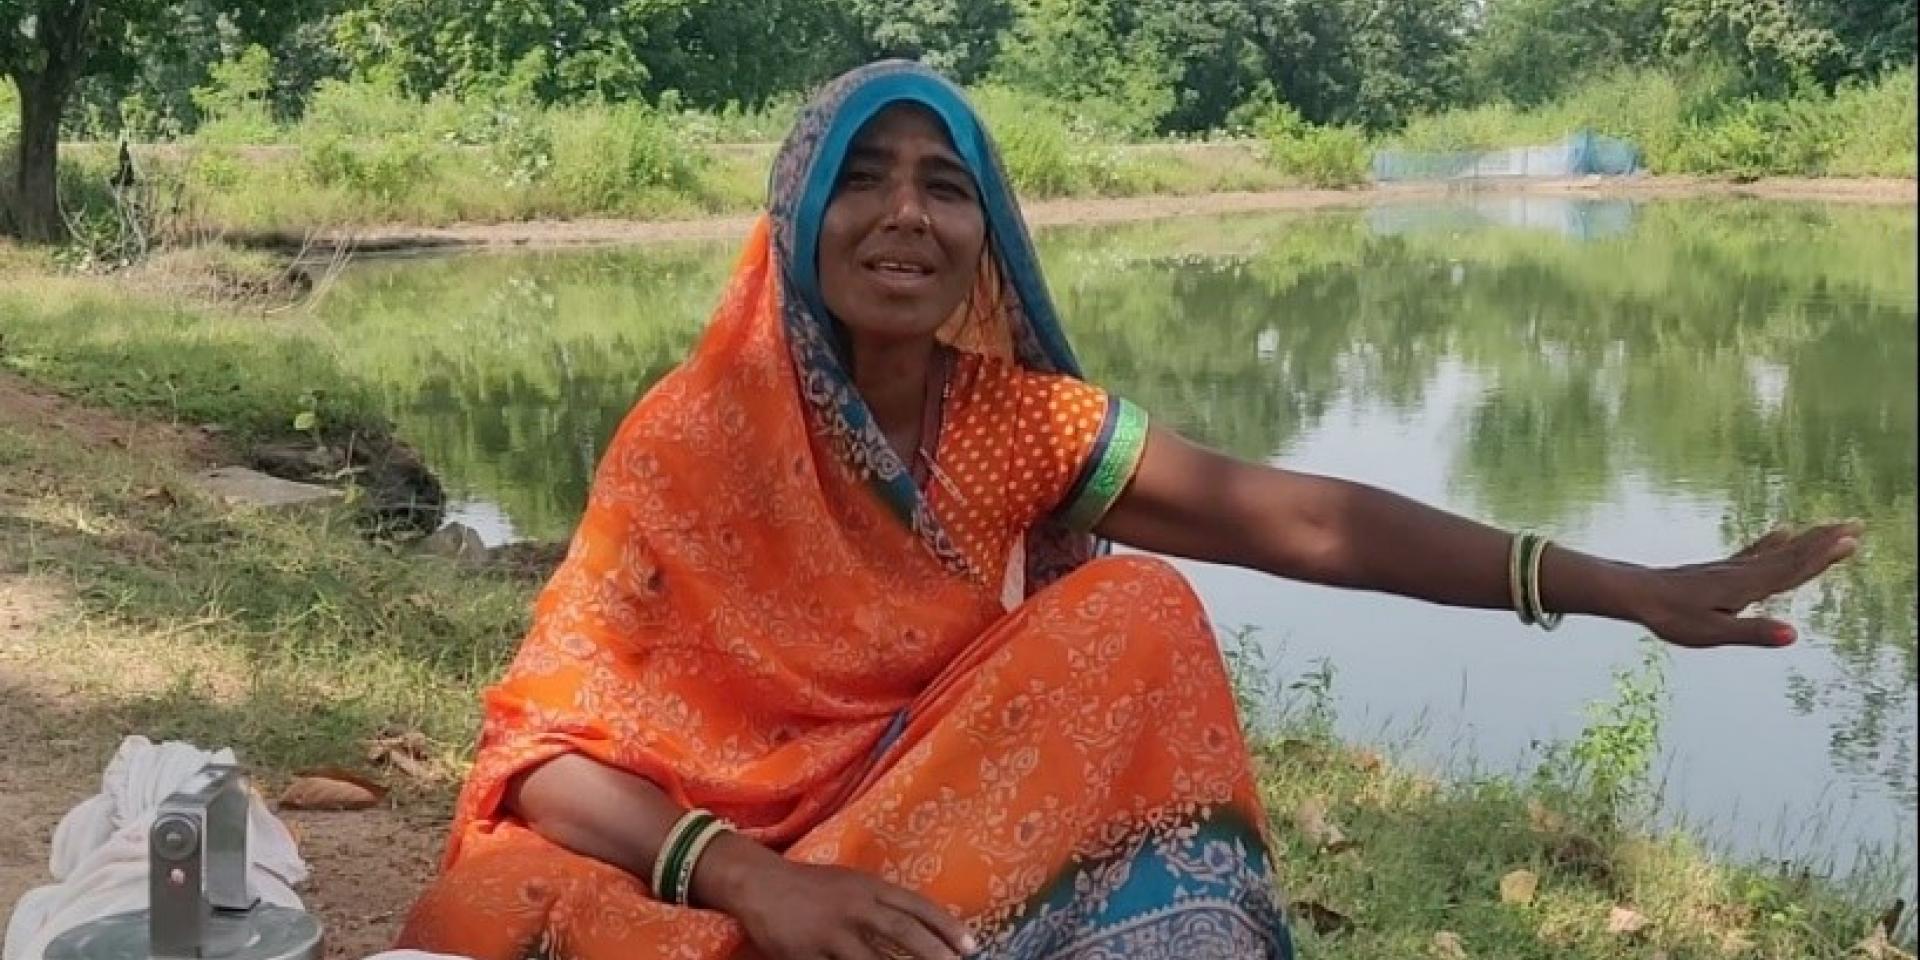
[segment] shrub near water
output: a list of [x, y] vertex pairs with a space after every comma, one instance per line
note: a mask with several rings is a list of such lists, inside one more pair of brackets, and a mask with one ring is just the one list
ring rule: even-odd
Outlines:
[[1015, 188], [1027, 197], [1043, 198], [1090, 192], [1109, 195], [1129, 192], [1140, 178], [1121, 163], [1111, 146], [1101, 143], [1087, 121], [1069, 115], [1060, 104], [1034, 95], [1002, 87], [975, 88], [969, 95], [994, 139]]
[[1273, 107], [1257, 123], [1272, 162], [1281, 172], [1316, 187], [1343, 188], [1364, 183], [1368, 176], [1368, 143], [1363, 133], [1355, 128], [1340, 126], [1320, 126], [1309, 123], [1291, 106], [1280, 104]]
[[1599, 79], [1537, 109], [1523, 111], [1501, 102], [1419, 117], [1387, 142], [1394, 147], [1418, 151], [1466, 151], [1551, 143], [1582, 129], [1626, 139], [1640, 148], [1651, 172], [1731, 176], [1742, 180], [1766, 175], [1913, 176], [1915, 171], [1916, 106], [1914, 69], [1892, 72], [1874, 83], [1847, 86], [1830, 95], [1816, 90], [1784, 99], [1734, 98], [1726, 94], [1723, 81], [1709, 74], [1691, 78], [1656, 70], [1622, 71]]
[[675, 130], [669, 118], [643, 105], [625, 104], [610, 107], [574, 109], [550, 112], [546, 118], [551, 160], [546, 177], [561, 208], [570, 212], [606, 211], [643, 212], [648, 194], [690, 195], [698, 189], [703, 157]]

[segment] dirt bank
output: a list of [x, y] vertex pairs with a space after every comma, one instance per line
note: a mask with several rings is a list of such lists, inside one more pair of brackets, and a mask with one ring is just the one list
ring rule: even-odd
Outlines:
[[[1687, 177], [1646, 177], [1626, 179], [1589, 178], [1503, 183], [1483, 181], [1468, 185], [1442, 183], [1389, 185], [1353, 190], [1303, 189], [1265, 192], [1042, 200], [1023, 207], [1029, 224], [1037, 227], [1077, 225], [1177, 217], [1349, 207], [1435, 199], [1474, 193], [1519, 193], [1535, 195], [1646, 198], [1726, 196], [1822, 202], [1913, 205], [1919, 196], [1913, 179], [1767, 179], [1746, 183]], [[283, 233], [228, 237], [237, 242], [317, 255], [349, 243], [358, 254], [400, 256], [455, 249], [541, 248], [733, 239], [745, 233], [755, 218], [751, 214], [675, 221], [643, 221], [607, 219], [470, 224], [435, 227], [384, 225], [329, 232], [312, 239]]]

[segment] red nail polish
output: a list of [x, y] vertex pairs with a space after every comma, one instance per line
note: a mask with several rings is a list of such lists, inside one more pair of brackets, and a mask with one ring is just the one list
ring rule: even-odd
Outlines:
[[1796, 632], [1789, 626], [1782, 625], [1774, 627], [1771, 633], [1771, 637], [1775, 645], [1783, 647], [1792, 644], [1796, 638]]

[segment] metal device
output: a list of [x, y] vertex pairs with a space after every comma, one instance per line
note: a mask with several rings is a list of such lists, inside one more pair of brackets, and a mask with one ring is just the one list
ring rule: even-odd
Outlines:
[[248, 882], [247, 827], [249, 801], [246, 775], [234, 765], [207, 765], [161, 804], [148, 835], [149, 909], [120, 913], [82, 925], [55, 938], [46, 951], [45, 960], [317, 960], [321, 952], [321, 926], [306, 912], [259, 902]]

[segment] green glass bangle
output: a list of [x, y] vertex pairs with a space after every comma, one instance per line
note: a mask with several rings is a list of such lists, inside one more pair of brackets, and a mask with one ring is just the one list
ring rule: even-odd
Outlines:
[[694, 808], [685, 812], [675, 820], [663, 837], [657, 852], [649, 880], [650, 888], [658, 898], [666, 882], [664, 876], [669, 856], [676, 842], [688, 824], [702, 812]]
[[670, 837], [670, 844], [661, 868], [661, 889], [655, 890], [655, 896], [663, 902], [684, 903], [684, 892], [679, 889], [681, 868], [696, 838], [706, 826], [717, 818], [707, 811], [699, 811], [682, 822], [682, 826]]

